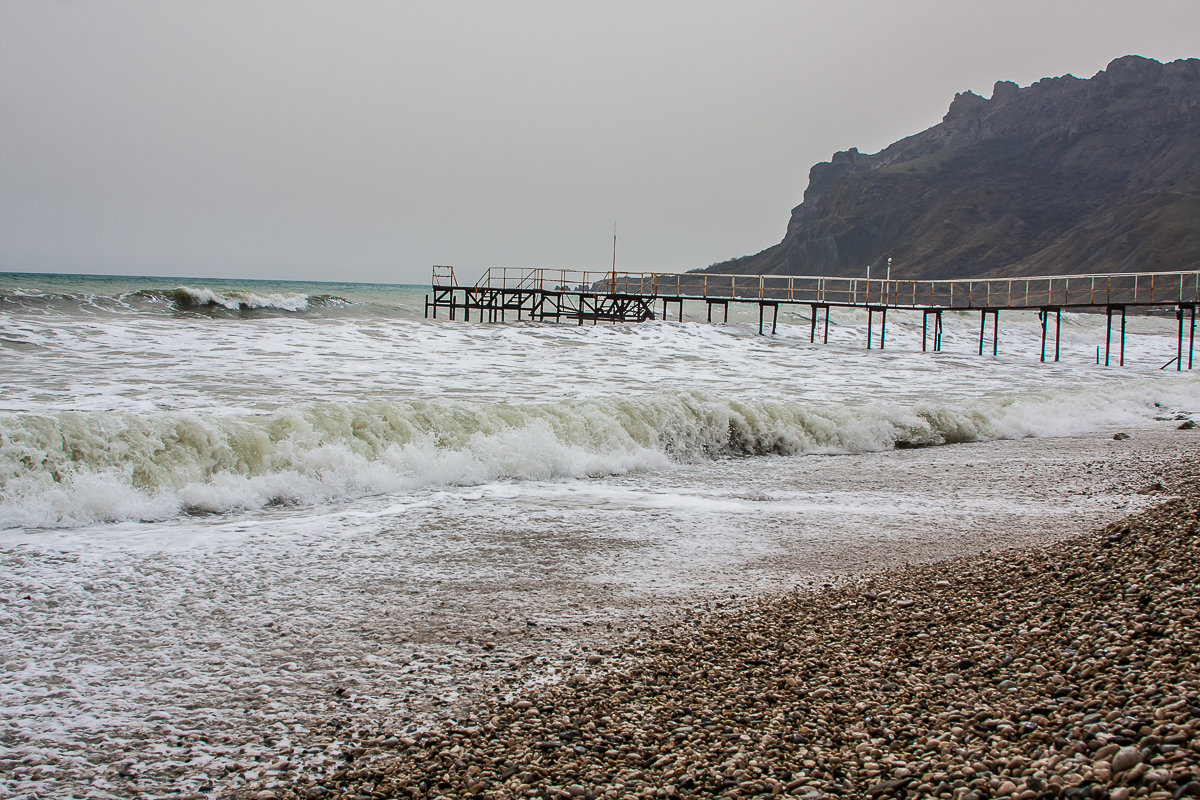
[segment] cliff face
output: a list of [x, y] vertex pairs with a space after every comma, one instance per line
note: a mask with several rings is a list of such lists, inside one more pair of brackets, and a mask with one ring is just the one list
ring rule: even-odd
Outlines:
[[812, 167], [802, 204], [794, 208], [783, 242], [757, 254], [707, 267], [712, 272], [858, 276], [892, 256], [895, 276], [928, 278], [1200, 269], [1200, 58], [1165, 63], [1126, 55], [1087, 81], [1069, 76], [1044, 79], [1024, 89], [1006, 80], [996, 83], [990, 100], [969, 92], [957, 94], [942, 122], [871, 155], [852, 149]]

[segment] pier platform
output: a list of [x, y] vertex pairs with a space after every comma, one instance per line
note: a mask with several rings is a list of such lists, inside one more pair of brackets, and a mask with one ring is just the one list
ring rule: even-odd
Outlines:
[[773, 275], [726, 275], [702, 273], [645, 273], [511, 267], [492, 267], [474, 284], [459, 283], [451, 266], [434, 266], [430, 295], [425, 296], [425, 316], [436, 318], [440, 309], [452, 320], [502, 322], [509, 318], [582, 324], [633, 322], [673, 318], [682, 321], [685, 303], [707, 305], [706, 319], [712, 323], [714, 309], [727, 322], [730, 304], [757, 305], [760, 334], [776, 333], [780, 306], [808, 306], [810, 310], [810, 342], [817, 339], [818, 318], [823, 314], [822, 340], [827, 342], [830, 308], [854, 308], [868, 312], [866, 347], [876, 347], [876, 317], [878, 321], [878, 347], [885, 347], [888, 310], [923, 313], [922, 350], [941, 350], [942, 313], [949, 311], [980, 313], [979, 355], [984, 354], [990, 329], [992, 355], [999, 354], [999, 318], [1001, 311], [1037, 311], [1042, 324], [1041, 361], [1048, 360], [1048, 344], [1053, 320], [1053, 361], [1060, 358], [1061, 313], [1065, 310], [1104, 313], [1108, 317], [1103, 362], [1124, 365], [1126, 321], [1129, 310], [1174, 312], [1178, 322], [1178, 354], [1162, 368], [1193, 369], [1196, 315], [1200, 300], [1200, 271], [1156, 272], [942, 280], [920, 280]]

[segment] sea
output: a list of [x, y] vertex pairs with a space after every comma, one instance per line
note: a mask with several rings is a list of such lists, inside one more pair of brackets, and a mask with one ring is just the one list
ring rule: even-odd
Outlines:
[[941, 353], [924, 352], [920, 313], [889, 313], [885, 347], [867, 348], [866, 313], [834, 309], [827, 342], [811, 342], [807, 307], [783, 308], [775, 335], [759, 335], [756, 307], [733, 306], [728, 322], [709, 324], [699, 303], [680, 320], [605, 325], [427, 319], [425, 285], [9, 273], [0, 282], [0, 797], [213, 796], [344, 764], [345, 749], [327, 725], [407, 731], [457, 712], [466, 698], [520, 681], [554, 680], [617, 656], [611, 643], [678, 609], [827, 583], [889, 565], [1027, 544], [1117, 517], [1154, 500], [1133, 490], [1162, 460], [1188, 453], [1177, 427], [1200, 410], [1200, 381], [1194, 371], [1160, 368], [1177, 354], [1174, 314], [1129, 316], [1124, 366], [1103, 366], [1104, 314], [1063, 313], [1060, 361], [1040, 361], [1041, 329], [1036, 313], [1001, 313], [996, 357], [989, 338], [980, 356], [978, 313], [946, 313]]

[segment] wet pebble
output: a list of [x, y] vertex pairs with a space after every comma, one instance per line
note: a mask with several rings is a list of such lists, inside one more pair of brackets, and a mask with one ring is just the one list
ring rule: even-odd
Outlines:
[[867, 580], [724, 605], [719, 612], [697, 615], [604, 656], [576, 654], [593, 667], [558, 682], [537, 685], [474, 709], [472, 724], [415, 736], [410, 744], [357, 766], [343, 762], [308, 788], [286, 787], [280, 797], [509, 797], [618, 798], [743, 796], [1012, 798], [1057, 797], [1195, 797], [1200, 779], [1200, 598], [1200, 493], [1194, 492], [1087, 535], [1046, 546], [895, 570]]

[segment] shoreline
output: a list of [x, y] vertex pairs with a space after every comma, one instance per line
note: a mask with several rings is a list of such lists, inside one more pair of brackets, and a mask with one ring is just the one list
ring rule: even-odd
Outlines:
[[1181, 496], [1088, 533], [1042, 544], [899, 567], [821, 589], [702, 604], [635, 640], [589, 656], [586, 672], [478, 704], [442, 725], [375, 740], [344, 731], [349, 759], [342, 769], [282, 787], [240, 790], [237, 797], [626, 797], [790, 794], [795, 796], [1084, 797], [1174, 797], [1200, 789], [1200, 698], [1200, 604], [1190, 588], [1200, 584], [1200, 467], [1179, 458], [1160, 480], [1160, 489]]
[[[322, 530], [305, 539], [246, 537], [202, 547], [148, 548], [119, 531], [99, 539], [67, 532], [9, 546], [16, 577], [28, 584], [4, 609], [9, 640], [31, 643], [42, 672], [11, 685], [16, 712], [7, 719], [0, 766], [11, 770], [0, 793], [94, 794], [98, 797], [244, 797], [294, 786], [395, 755], [397, 741], [458, 725], [483, 702], [614, 669], [683, 626], [714, 615], [725, 617], [765, 596], [842, 584], [882, 570], [1053, 542], [1144, 509], [1179, 483], [1171, 476], [1200, 462], [1200, 433], [1175, 431], [1180, 421], [1161, 419], [1125, 429], [1133, 438], [1117, 441], [1113, 429], [1069, 436], [990, 441], [855, 455], [750, 458], [686, 465], [655, 475], [652, 487], [637, 474], [596, 481], [600, 490], [620, 500], [618, 515], [585, 496], [587, 516], [570, 504], [553, 511], [555, 501], [593, 484], [521, 484], [525, 513], [518, 519], [482, 516], [481, 543], [503, 548], [475, 564], [504, 566], [505, 581], [475, 572], [442, 583], [436, 573], [414, 582], [399, 579], [394, 562], [406, 540]], [[51, 683], [59, 673], [79, 676], [69, 684]], [[220, 522], [212, 531], [233, 534], [234, 523]], [[416, 554], [435, 567], [441, 553]], [[140, 600], [148, 591], [160, 601], [147, 608]]]

